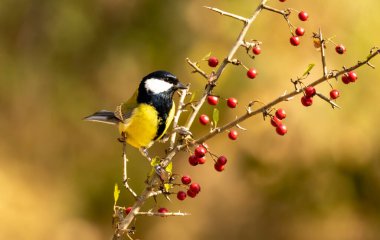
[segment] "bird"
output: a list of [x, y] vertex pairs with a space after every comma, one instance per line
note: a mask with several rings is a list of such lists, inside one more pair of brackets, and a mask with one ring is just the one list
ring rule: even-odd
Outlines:
[[153, 145], [153, 143], [163, 138], [174, 117], [175, 108], [175, 104], [173, 100], [173, 96], [176, 91], [180, 89], [185, 89], [188, 87], [180, 82], [176, 76], [169, 72], [160, 70], [147, 74], [141, 81], [137, 89], [131, 97], [120, 105], [116, 107], [116, 111], [100, 110], [84, 118], [87, 121], [99, 122], [108, 124], [117, 125], [121, 136], [119, 140], [127, 143], [133, 147], [138, 148], [143, 155], [149, 159], [147, 149]]

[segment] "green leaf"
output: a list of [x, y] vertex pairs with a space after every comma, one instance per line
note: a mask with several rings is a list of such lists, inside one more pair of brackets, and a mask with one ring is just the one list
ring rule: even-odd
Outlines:
[[117, 183], [115, 183], [114, 192], [114, 204], [115, 206], [117, 202], [120, 194], [120, 191]]
[[164, 188], [166, 192], [170, 192], [169, 191], [173, 186], [173, 184], [166, 183], [165, 185], [164, 183]]
[[307, 69], [303, 75], [304, 76], [308, 75], [313, 68], [314, 68], [315, 64], [309, 64]]
[[151, 177], [154, 173], [155, 175], [155, 166], [157, 166], [160, 162], [160, 158], [157, 156], [153, 158], [150, 163], [151, 163], [152, 168], [148, 176], [149, 177]]
[[217, 125], [219, 121], [219, 110], [216, 108], [214, 108], [213, 113], [213, 117], [214, 127], [216, 128]]
[[165, 169], [168, 174], [169, 172], [170, 177], [172, 174], [173, 165], [171, 161]]
[[211, 55], [211, 51], [201, 59], [205, 61], [205, 60], [209, 60], [208, 59]]
[[151, 161], [151, 166], [154, 167], [160, 163], [160, 158], [158, 156], [154, 157]]
[[191, 95], [189, 102], [192, 103], [194, 101], [196, 94], [196, 92], [193, 92]]

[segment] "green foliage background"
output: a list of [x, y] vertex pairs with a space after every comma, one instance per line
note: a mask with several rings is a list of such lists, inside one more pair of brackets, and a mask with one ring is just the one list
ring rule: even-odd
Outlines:
[[[210, 51], [221, 59], [226, 55], [240, 30], [241, 24], [203, 9], [202, 5], [210, 5], [246, 16], [252, 13], [259, 1], [210, 1], [64, 0], [1, 0], [0, 5], [0, 163], [0, 239], [108, 239], [112, 232], [111, 223], [114, 184], [122, 180], [121, 145], [116, 141], [117, 131], [109, 126], [82, 122], [81, 118], [99, 109], [111, 109], [130, 96], [143, 75], [157, 69], [165, 69], [174, 73], [184, 82], [191, 82], [193, 89], [202, 90], [203, 80], [198, 76], [191, 74], [184, 58], [199, 59]], [[230, 160], [224, 173], [215, 173], [210, 158], [205, 166], [189, 167], [185, 153], [175, 160], [174, 172], [189, 174], [202, 185], [202, 193], [195, 199], [170, 203], [160, 197], [158, 205], [193, 213], [189, 218], [139, 218], [137, 222], [137, 237], [144, 239], [313, 239], [377, 239], [380, 234], [380, 189], [378, 120], [380, 116], [378, 88], [380, 72], [366, 67], [358, 70], [359, 80], [354, 84], [347, 86], [333, 80], [332, 85], [342, 91], [338, 103], [344, 109], [334, 110], [318, 98], [311, 108], [302, 107], [298, 98], [281, 105], [289, 113], [285, 122], [290, 132], [284, 137], [277, 136], [270, 124], [259, 117], [253, 118], [242, 124], [249, 131], [241, 132], [237, 142], [230, 142], [224, 134], [208, 142], [214, 153], [226, 155]], [[305, 27], [307, 34], [298, 48], [290, 46], [287, 25], [280, 16], [265, 12], [258, 18], [248, 37], [263, 41], [263, 53], [253, 63], [241, 50], [238, 57], [248, 65], [254, 65], [260, 73], [255, 80], [247, 80], [243, 68], [229, 67], [214, 92], [224, 97], [236, 96], [241, 104], [235, 111], [220, 106], [220, 125], [245, 111], [243, 105], [252, 100], [268, 101], [292, 88], [289, 79], [301, 75], [310, 63], [317, 63], [308, 81], [321, 75], [320, 55], [312, 47], [311, 32], [321, 27], [326, 36], [335, 36], [334, 41], [344, 43], [348, 50], [344, 56], [336, 55], [331, 44], [327, 51], [330, 69], [339, 69], [344, 65], [349, 66], [366, 57], [371, 46], [380, 46], [378, 9], [380, 2], [375, 0], [351, 1], [336, 0], [288, 1], [284, 3], [272, 0], [269, 5], [281, 8], [285, 6], [309, 11], [310, 21], [301, 24], [294, 15], [291, 22]], [[129, 148], [131, 184], [139, 193], [150, 167], [135, 149]], [[128, 205], [132, 201], [123, 190], [119, 202]], [[325, 84], [317, 89], [328, 95], [329, 86]], [[154, 151], [162, 155], [162, 146], [155, 145]], [[207, 131], [204, 127], [196, 127], [198, 135]], [[203, 112], [212, 114], [213, 109], [206, 105]], [[379, 58], [372, 62], [380, 66]]]

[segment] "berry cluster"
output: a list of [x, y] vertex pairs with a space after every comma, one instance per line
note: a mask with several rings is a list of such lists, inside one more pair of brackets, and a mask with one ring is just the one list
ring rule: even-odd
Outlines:
[[199, 145], [195, 148], [194, 153], [194, 154], [189, 157], [188, 160], [190, 164], [190, 165], [195, 166], [199, 164], [204, 164], [206, 162], [206, 158], [205, 154], [207, 153], [207, 150], [205, 146], [203, 145]]
[[[300, 43], [300, 37], [304, 36], [305, 32], [305, 29], [301, 27], [297, 27], [294, 31], [294, 32], [291, 37], [290, 40], [291, 45], [296, 46], [298, 46]], [[308, 17], [309, 17], [307, 12], [303, 11], [300, 11], [298, 15], [299, 20], [303, 21], [307, 21]]]
[[224, 156], [219, 156], [214, 165], [215, 170], [219, 172], [220, 172], [224, 171], [226, 163], [227, 163], [227, 158]]
[[182, 190], [177, 192], [177, 199], [181, 201], [185, 200], [187, 196], [191, 197], [192, 198], [196, 197], [199, 192], [200, 192], [201, 188], [199, 184], [197, 183], [191, 183], [192, 180], [191, 180], [190, 176], [186, 175], [183, 175], [181, 179], [182, 184], [188, 186], [187, 191], [182, 191]]
[[356, 81], [358, 77], [356, 73], [352, 71], [349, 72], [342, 75], [342, 81], [345, 85], [346, 84], [352, 83]]
[[287, 132], [287, 127], [282, 122], [282, 120], [286, 118], [286, 114], [285, 110], [281, 109], [277, 109], [274, 116], [271, 117], [271, 125], [275, 127], [276, 129], [277, 134], [281, 135], [282, 136], [286, 134]]
[[301, 103], [305, 106], [307, 107], [312, 105], [313, 103], [313, 98], [316, 94], [316, 90], [313, 86], [309, 86], [304, 89], [304, 95], [301, 99]]

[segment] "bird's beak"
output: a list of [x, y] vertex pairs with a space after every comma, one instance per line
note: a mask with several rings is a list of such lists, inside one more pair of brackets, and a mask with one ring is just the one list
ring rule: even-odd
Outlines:
[[178, 89], [187, 89], [187, 86], [180, 82], [179, 81], [175, 87]]

